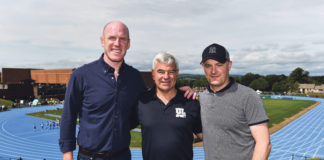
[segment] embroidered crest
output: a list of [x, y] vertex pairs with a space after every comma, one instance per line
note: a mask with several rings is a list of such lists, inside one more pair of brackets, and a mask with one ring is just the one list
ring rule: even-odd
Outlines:
[[216, 47], [210, 47], [209, 49], [209, 53], [214, 54], [216, 53]]

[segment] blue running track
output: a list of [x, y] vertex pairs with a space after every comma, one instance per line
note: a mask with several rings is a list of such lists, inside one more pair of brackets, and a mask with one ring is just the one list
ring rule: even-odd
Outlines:
[[[62, 154], [59, 149], [58, 144], [59, 132], [59, 128], [51, 129], [46, 129], [46, 120], [24, 115], [27, 113], [37, 112], [51, 109], [62, 108], [62, 105], [55, 106], [32, 107], [17, 109], [12, 109], [6, 112], [0, 112], [0, 160], [16, 159], [21, 157], [25, 160], [41, 160], [45, 158], [48, 160], [58, 160], [62, 159]], [[272, 151], [269, 158], [271, 160], [290, 160], [293, 154], [295, 160], [299, 157], [301, 159], [305, 157], [319, 157], [324, 158], [324, 99], [293, 97], [295, 99], [312, 100], [321, 101], [322, 103], [313, 109], [285, 127], [272, 135], [271, 134]], [[203, 160], [204, 158], [203, 147], [194, 147], [194, 160]], [[132, 149], [132, 160], [142, 160], [141, 149]], [[45, 125], [45, 129], [41, 129], [40, 125], [43, 121]], [[32, 128], [35, 123], [37, 127], [36, 130]], [[78, 151], [74, 151], [75, 158]]]
[[[43, 160], [44, 158], [47, 160], [62, 160], [62, 154], [59, 149], [58, 143], [59, 135], [59, 129], [57, 128], [52, 129], [46, 128], [46, 124], [47, 120], [24, 115], [30, 113], [37, 112], [59, 108], [63, 108], [61, 104], [56, 106], [32, 107], [16, 109], [12, 109], [9, 111], [4, 112], [0, 112], [0, 160], [17, 159], [21, 156], [25, 160]], [[194, 159], [200, 160], [204, 159], [203, 151], [203, 147], [198, 147], [194, 149], [195, 155]], [[142, 160], [142, 154], [141, 149], [132, 149], [132, 159], [137, 160]], [[44, 129], [41, 129], [40, 123], [44, 123]], [[34, 124], [36, 124], [36, 130], [32, 129]], [[77, 154], [77, 149], [74, 153], [75, 158]]]
[[300, 97], [290, 97], [298, 100], [308, 100], [321, 101], [321, 103], [316, 107], [275, 133], [271, 135], [272, 150], [270, 155], [269, 160], [289, 160], [293, 159], [296, 160], [314, 157], [324, 158], [324, 99]]

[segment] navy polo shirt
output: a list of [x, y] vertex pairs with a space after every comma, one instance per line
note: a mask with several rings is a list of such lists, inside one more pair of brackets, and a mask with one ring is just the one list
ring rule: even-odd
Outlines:
[[155, 88], [142, 95], [139, 101], [138, 108], [139, 123], [141, 124], [142, 130], [142, 151], [144, 160], [191, 160], [193, 157], [192, 142], [193, 144], [193, 133], [201, 133], [202, 131], [200, 115], [200, 105], [198, 101], [190, 100], [184, 98], [184, 92], [178, 90], [176, 95], [166, 106], [156, 95]]
[[[64, 106], [60, 126], [60, 138], [59, 140], [61, 152], [73, 151], [76, 147], [76, 140], [80, 147], [92, 151], [97, 152], [114, 153], [129, 147], [130, 141], [130, 130], [133, 126], [132, 122], [136, 122], [136, 105], [139, 97], [146, 89], [144, 81], [139, 71], [130, 66], [125, 63], [122, 63], [117, 81], [114, 76], [114, 69], [103, 60], [103, 54], [97, 61], [84, 65], [72, 72], [66, 92]], [[79, 114], [79, 123], [80, 127], [77, 140], [76, 137], [76, 121]]]

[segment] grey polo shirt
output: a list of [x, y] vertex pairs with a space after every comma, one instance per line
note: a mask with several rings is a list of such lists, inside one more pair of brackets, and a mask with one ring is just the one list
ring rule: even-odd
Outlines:
[[220, 92], [214, 93], [210, 90], [205, 90], [200, 96], [201, 114], [203, 130], [203, 138], [205, 154], [205, 160], [248, 160], [252, 158], [255, 142], [250, 131], [249, 126], [266, 122], [269, 120], [262, 101], [253, 89], [247, 87], [235, 82], [232, 78], [231, 83]]

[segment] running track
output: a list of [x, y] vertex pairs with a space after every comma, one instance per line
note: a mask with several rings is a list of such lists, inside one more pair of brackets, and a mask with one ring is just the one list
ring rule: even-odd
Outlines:
[[[45, 158], [48, 160], [58, 160], [63, 158], [58, 146], [59, 129], [40, 129], [40, 123], [48, 121], [43, 119], [27, 116], [24, 114], [59, 108], [62, 108], [62, 104], [57, 106], [31, 107], [30, 108], [12, 109], [6, 112], [0, 112], [0, 160], [16, 159], [21, 157], [25, 160], [41, 160]], [[293, 97], [295, 99], [312, 100], [321, 101], [322, 103], [312, 110], [302, 116], [279, 131], [271, 135], [272, 151], [269, 158], [271, 160], [290, 160], [293, 154], [295, 159], [305, 157], [319, 157], [324, 158], [324, 99]], [[203, 147], [194, 147], [194, 160], [203, 160], [204, 158]], [[140, 149], [132, 149], [132, 159], [137, 160], [141, 160], [142, 158]], [[33, 124], [37, 124], [37, 129], [33, 131]], [[73, 152], [76, 158], [77, 151]]]
[[[305, 157], [309, 158], [312, 157], [317, 157], [324, 158], [324, 99], [313, 98], [299, 97], [290, 97], [298, 100], [307, 100], [322, 101], [319, 105], [305, 114], [288, 125], [277, 132], [271, 135], [272, 150], [270, 155], [269, 160], [288, 160], [292, 159], [292, 155], [294, 155], [294, 159], [302, 159]], [[274, 95], [272, 98], [276, 98]]]

